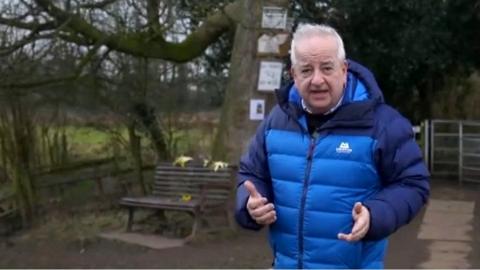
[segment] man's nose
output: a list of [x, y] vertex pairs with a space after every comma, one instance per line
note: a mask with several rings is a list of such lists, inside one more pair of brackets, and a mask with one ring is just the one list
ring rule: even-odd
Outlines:
[[311, 84], [318, 85], [319, 85], [325, 82], [324, 76], [321, 71], [317, 70], [315, 70], [312, 77]]

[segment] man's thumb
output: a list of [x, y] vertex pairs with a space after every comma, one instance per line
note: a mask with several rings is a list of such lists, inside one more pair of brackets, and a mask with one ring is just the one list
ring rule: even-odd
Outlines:
[[354, 213], [359, 214], [361, 213], [362, 209], [362, 203], [358, 202], [356, 202], [354, 206]]
[[260, 193], [257, 190], [254, 185], [250, 180], [246, 180], [244, 183], [245, 188], [247, 189], [250, 195], [251, 196], [257, 198], [261, 197]]

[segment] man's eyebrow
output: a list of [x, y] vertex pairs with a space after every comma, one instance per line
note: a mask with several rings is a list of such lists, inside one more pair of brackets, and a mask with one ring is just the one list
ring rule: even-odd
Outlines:
[[312, 66], [308, 63], [300, 63], [297, 65], [301, 68], [309, 67]]
[[326, 60], [328, 61], [321, 62], [320, 65], [333, 65], [336, 63], [332, 60]]

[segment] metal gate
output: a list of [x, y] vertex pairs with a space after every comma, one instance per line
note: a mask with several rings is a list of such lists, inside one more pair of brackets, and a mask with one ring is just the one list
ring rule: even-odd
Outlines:
[[442, 120], [427, 120], [423, 122], [424, 132], [424, 154], [433, 178], [438, 179], [458, 179], [459, 183], [466, 182], [473, 182], [480, 183], [480, 121]]

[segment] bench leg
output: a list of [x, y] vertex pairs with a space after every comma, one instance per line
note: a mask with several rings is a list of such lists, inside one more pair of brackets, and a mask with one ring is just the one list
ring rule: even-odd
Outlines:
[[234, 215], [230, 209], [227, 209], [226, 212], [226, 216], [229, 228], [233, 231], [235, 231], [236, 230], [236, 226], [234, 218]]
[[194, 218], [194, 222], [192, 228], [191, 234], [185, 238], [185, 243], [187, 243], [193, 240], [196, 234], [199, 227], [201, 221], [200, 218], [200, 212], [199, 214], [196, 210], [193, 214]]
[[134, 217], [134, 207], [129, 207], [129, 212], [127, 224], [127, 232], [131, 232], [132, 228], [132, 225]]

